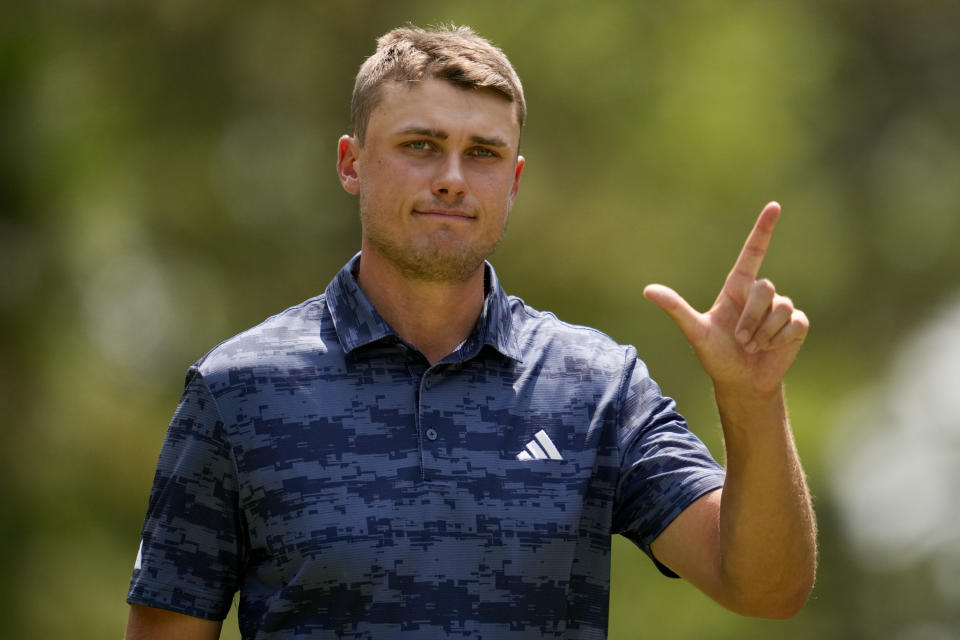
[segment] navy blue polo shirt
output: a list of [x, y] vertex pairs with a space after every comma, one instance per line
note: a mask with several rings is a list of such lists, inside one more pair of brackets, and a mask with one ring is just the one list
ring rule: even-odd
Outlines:
[[723, 485], [724, 473], [651, 378], [632, 347], [619, 345], [597, 330], [566, 324], [505, 294], [488, 264], [486, 302], [472, 335], [449, 356], [433, 366], [380, 318], [355, 281], [359, 255], [340, 271], [324, 292], [220, 344], [189, 369], [184, 392], [162, 447], [127, 601], [214, 620], [224, 618], [238, 589], [240, 627], [244, 638], [605, 638], [607, 630], [611, 534], [621, 533], [644, 549], [696, 498]]

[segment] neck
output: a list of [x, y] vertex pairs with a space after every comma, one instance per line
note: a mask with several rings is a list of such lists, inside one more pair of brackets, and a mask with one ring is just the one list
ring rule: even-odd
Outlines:
[[357, 278], [358, 284], [379, 314], [405, 341], [419, 349], [432, 365], [448, 355], [470, 335], [482, 311], [484, 303], [484, 268], [482, 264], [467, 280], [454, 282], [414, 280], [404, 276], [372, 252], [365, 251], [362, 255]]

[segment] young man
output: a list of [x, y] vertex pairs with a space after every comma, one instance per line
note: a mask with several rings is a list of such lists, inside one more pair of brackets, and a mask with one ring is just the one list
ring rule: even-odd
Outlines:
[[786, 416], [781, 383], [807, 332], [807, 318], [757, 274], [780, 209], [774, 202], [764, 208], [712, 309], [701, 315], [668, 288], [653, 284], [643, 292], [678, 324], [713, 380], [725, 437], [727, 469], [720, 468], [656, 385], [632, 347], [620, 346], [593, 329], [569, 326], [506, 295], [486, 259], [503, 234], [526, 160], [517, 153], [525, 108], [520, 82], [503, 53], [465, 28], [427, 32], [411, 28], [388, 32], [358, 73], [352, 108], [354, 134], [339, 139], [337, 167], [342, 186], [360, 199], [361, 249], [321, 294], [223, 343], [190, 368], [185, 391], [163, 446], [129, 595], [128, 638], [216, 638], [235, 592], [240, 590], [239, 619], [244, 638], [601, 638], [607, 636], [610, 536], [619, 532], [639, 545], [666, 575], [680, 575], [726, 607], [748, 615], [787, 618], [800, 609], [813, 585], [815, 559], [814, 518]]

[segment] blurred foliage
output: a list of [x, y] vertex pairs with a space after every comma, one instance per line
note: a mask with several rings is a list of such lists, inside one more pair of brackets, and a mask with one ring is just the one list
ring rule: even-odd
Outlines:
[[807, 608], [791, 622], [761, 622], [730, 615], [682, 582], [661, 579], [640, 551], [616, 541], [611, 637], [732, 638], [939, 638], [958, 628], [958, 598], [938, 590], [921, 564], [881, 572], [853, 556], [831, 496], [826, 454], [838, 405], [874, 381], [899, 341], [958, 287], [960, 224], [960, 8], [955, 2], [845, 0], [802, 3], [626, 2], [309, 2], [259, 3], [81, 0], [73, 2], [5, 3], [0, 28], [0, 379], [5, 464], [0, 472], [0, 637], [120, 638], [126, 617], [124, 597], [158, 450], [187, 366], [220, 340], [320, 291], [360, 243], [355, 201], [341, 190], [334, 173], [336, 137], [346, 131], [353, 75], [378, 35], [399, 24], [467, 23], [506, 49], [525, 83], [530, 114], [521, 149], [529, 161], [509, 232], [493, 260], [508, 290], [573, 322], [595, 326], [633, 345], [719, 457], [722, 447], [708, 383], [678, 331], [639, 294], [648, 281], [669, 283], [700, 307], [708, 306], [761, 206], [774, 198], [785, 208], [764, 272], [811, 316], [814, 330], [788, 381], [793, 421], [819, 509], [822, 555], [819, 583]]

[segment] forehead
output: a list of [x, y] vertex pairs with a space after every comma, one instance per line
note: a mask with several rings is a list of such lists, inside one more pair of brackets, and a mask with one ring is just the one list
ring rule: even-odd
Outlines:
[[514, 104], [508, 99], [492, 89], [478, 88], [462, 88], [438, 79], [431, 78], [420, 81], [408, 82], [391, 81], [384, 84], [378, 105], [371, 114], [368, 126], [369, 130], [380, 129], [383, 134], [417, 125], [443, 130], [463, 131], [475, 135], [496, 134], [510, 140], [519, 138], [520, 129]]

